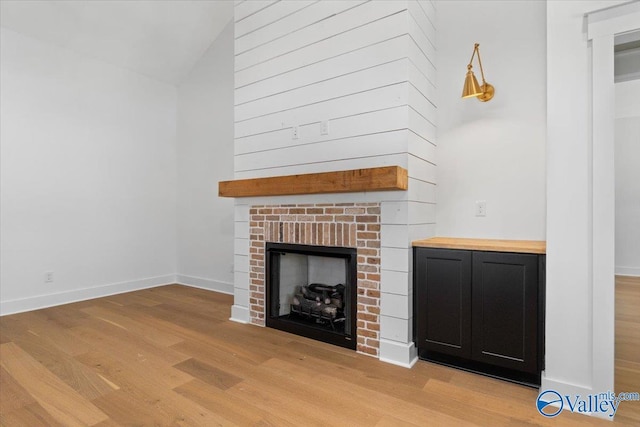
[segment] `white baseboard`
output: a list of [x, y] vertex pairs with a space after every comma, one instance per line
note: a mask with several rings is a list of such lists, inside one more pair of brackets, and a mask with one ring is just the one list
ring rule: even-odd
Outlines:
[[26, 298], [3, 301], [0, 302], [0, 316], [13, 314], [81, 301], [102, 297], [176, 283], [176, 275], [167, 275], [141, 279], [137, 280], [97, 286], [93, 287], [60, 292]]
[[541, 385], [538, 391], [554, 390], [558, 392], [563, 395], [587, 395], [593, 393], [593, 389], [592, 388], [556, 380], [551, 379], [546, 377], [546, 373], [543, 372], [541, 380]]
[[380, 347], [379, 360], [388, 363], [407, 368], [411, 368], [418, 360], [417, 351], [413, 342], [409, 343], [402, 343], [384, 339], [380, 339]]
[[616, 275], [640, 277], [640, 267], [630, 267], [616, 266], [615, 269], [615, 273]]
[[241, 306], [237, 305], [233, 305], [231, 308], [231, 316], [229, 320], [239, 323], [247, 324], [250, 323], [250, 318], [249, 311], [248, 307]]
[[[551, 379], [546, 377], [546, 372], [543, 371], [541, 381], [540, 392], [551, 390], [555, 391], [562, 396], [586, 396], [592, 394], [597, 394], [608, 391], [610, 390], [596, 390], [592, 387], [587, 387]], [[613, 419], [606, 414], [601, 412], [583, 413], [575, 412], [585, 416], [591, 416], [596, 418], [600, 418], [612, 421]], [[567, 406], [565, 405], [562, 409], [567, 410]], [[557, 407], [560, 405], [552, 405]]]
[[234, 283], [220, 281], [185, 275], [178, 274], [176, 277], [176, 283], [187, 286], [194, 287], [217, 292], [228, 294], [234, 294]]

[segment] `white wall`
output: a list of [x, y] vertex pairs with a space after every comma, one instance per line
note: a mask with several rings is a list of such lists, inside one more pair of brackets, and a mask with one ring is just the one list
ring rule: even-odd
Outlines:
[[233, 179], [233, 49], [234, 43], [233, 22], [230, 22], [206, 52], [187, 77], [178, 87], [177, 130], [177, 262], [178, 282], [229, 293], [233, 292], [233, 232], [234, 211], [232, 199], [219, 198], [217, 194], [217, 181]]
[[615, 254], [616, 274], [640, 276], [640, 128], [640, 79], [616, 83], [615, 165], [616, 204], [615, 209], [616, 213]]
[[[1, 212], [0, 300], [2, 314], [173, 282], [176, 270], [175, 243], [175, 119], [176, 91], [174, 87], [30, 38], [2, 28], [1, 38]], [[45, 271], [54, 271], [54, 283], [44, 283]]]
[[609, 342], [599, 343], [594, 340], [593, 307], [600, 302], [593, 300], [593, 279], [592, 238], [593, 234], [592, 203], [591, 75], [591, 54], [586, 34], [585, 13], [622, 3], [613, 1], [553, 1], [547, 3], [547, 204], [547, 293], [546, 316], [546, 370], [543, 376], [542, 389], [553, 389], [563, 394], [585, 394], [610, 390], [613, 386], [613, 366], [597, 365], [599, 347], [609, 352]]
[[[516, 1], [502, 2], [480, 1], [438, 1], [438, 147], [437, 234], [441, 236], [544, 240], [546, 227], [545, 147], [546, 131], [546, 2]], [[495, 98], [485, 103], [472, 99], [460, 99], [467, 65], [476, 42], [480, 44], [480, 51], [487, 81], [495, 86]], [[475, 201], [486, 200], [486, 217], [475, 217]], [[478, 63], [474, 60], [474, 73], [481, 83], [481, 75]]]

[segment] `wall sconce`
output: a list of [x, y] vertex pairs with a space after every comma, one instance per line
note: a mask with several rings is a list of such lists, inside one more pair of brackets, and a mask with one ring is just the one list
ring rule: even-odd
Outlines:
[[[475, 42], [473, 53], [469, 63], [467, 67], [468, 69], [465, 80], [463, 89], [462, 98], [466, 98], [477, 97], [478, 100], [485, 102], [493, 98], [495, 91], [494, 86], [486, 82], [485, 79], [482, 65], [479, 50], [479, 44]], [[482, 85], [479, 85], [477, 80], [472, 70], [472, 61], [477, 52], [477, 54], [483, 81]]]

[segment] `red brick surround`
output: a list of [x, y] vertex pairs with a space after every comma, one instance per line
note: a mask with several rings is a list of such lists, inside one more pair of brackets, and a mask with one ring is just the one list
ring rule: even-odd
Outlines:
[[378, 357], [380, 325], [379, 321], [380, 303], [380, 203], [348, 203], [326, 204], [296, 204], [260, 206], [251, 206], [250, 211], [250, 315], [251, 323], [265, 326], [265, 242], [301, 244], [322, 246], [355, 247], [357, 251], [357, 348], [358, 352]]

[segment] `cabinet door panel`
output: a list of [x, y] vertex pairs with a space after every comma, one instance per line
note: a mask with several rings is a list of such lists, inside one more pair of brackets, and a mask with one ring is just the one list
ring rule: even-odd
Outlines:
[[466, 358], [471, 357], [471, 253], [467, 251], [419, 248], [416, 250], [415, 277], [416, 282], [415, 295], [417, 306], [417, 331], [416, 335], [418, 348]]
[[483, 252], [475, 252], [473, 256], [472, 307], [472, 315], [473, 359], [502, 367], [535, 373], [537, 369], [537, 334], [538, 264], [536, 255]]

